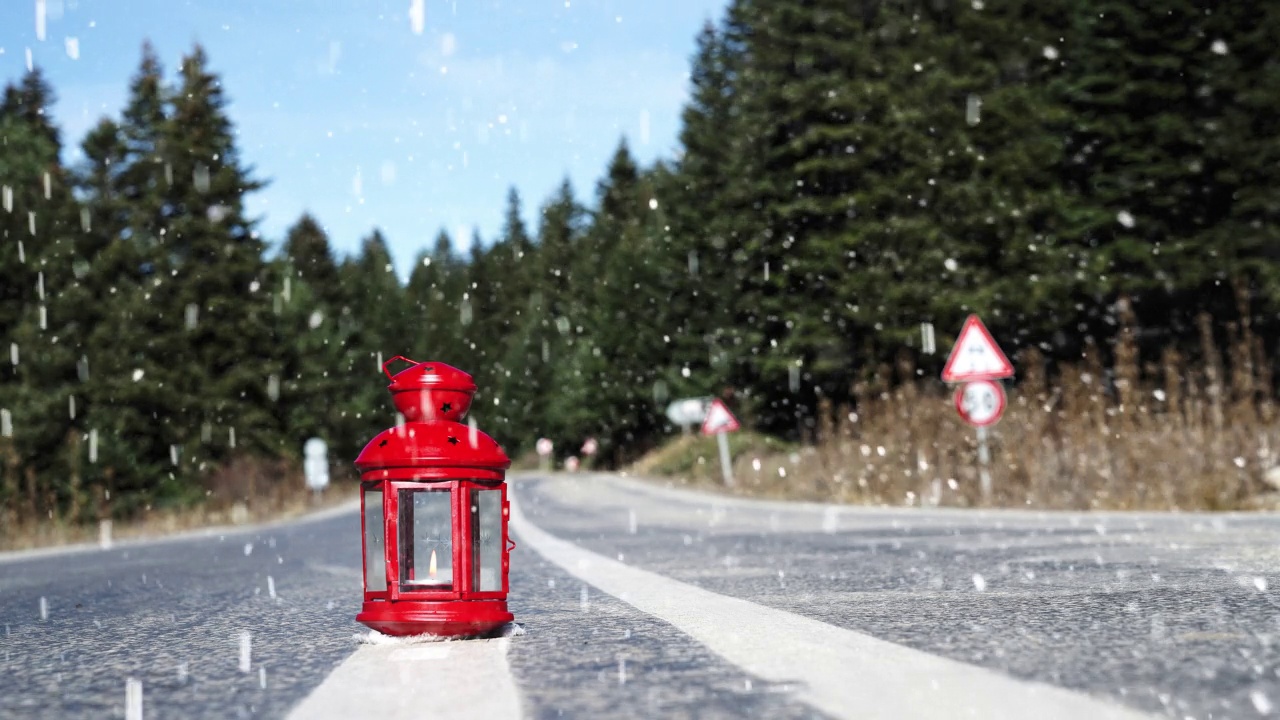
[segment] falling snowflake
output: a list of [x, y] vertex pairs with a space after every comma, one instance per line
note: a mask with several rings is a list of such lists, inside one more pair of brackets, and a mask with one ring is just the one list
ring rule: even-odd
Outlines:
[[409, 12], [409, 18], [412, 32], [416, 35], [421, 35], [425, 28], [425, 0], [412, 0]]
[[1131, 228], [1135, 226], [1136, 222], [1132, 214], [1127, 211], [1123, 210], [1118, 212], [1116, 218], [1120, 224], [1127, 228]]
[[251, 668], [252, 646], [252, 637], [250, 631], [241, 631], [239, 638], [239, 662], [238, 664], [240, 672], [245, 673], [249, 672]]
[[1256, 710], [1260, 715], [1266, 715], [1270, 714], [1274, 707], [1268, 696], [1260, 690], [1255, 690], [1250, 693], [1250, 699]]

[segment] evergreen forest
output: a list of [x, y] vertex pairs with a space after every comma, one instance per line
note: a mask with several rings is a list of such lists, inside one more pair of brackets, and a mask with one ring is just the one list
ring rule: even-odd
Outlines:
[[[1280, 329], [1280, 4], [1263, 0], [962, 0], [736, 0], [698, 35], [678, 151], [647, 168], [637, 163], [623, 138], [594, 188], [570, 187], [533, 201], [508, 193], [505, 225], [497, 237], [426, 239], [411, 269], [393, 267], [387, 238], [372, 228], [353, 255], [339, 256], [319, 217], [301, 216], [283, 237], [263, 237], [243, 201], [271, 178], [240, 152], [215, 62], [197, 45], [172, 69], [145, 46], [123, 109], [80, 138], [66, 138], [51, 118], [56, 94], [37, 67], [5, 88], [0, 106], [0, 524], [20, 518], [129, 518], [154, 507], [194, 505], [217, 493], [251, 493], [225, 476], [257, 462], [296, 482], [303, 440], [324, 437], [337, 467], [347, 468], [367, 440], [396, 421], [380, 365], [395, 355], [450, 363], [473, 374], [480, 389], [472, 416], [515, 457], [548, 436], [562, 458], [597, 437], [602, 466], [625, 465], [673, 433], [663, 410], [678, 397], [722, 396], [749, 428], [802, 443], [838, 409], [857, 405], [856, 388], [908, 354], [922, 383], [934, 381], [965, 316], [976, 311], [1013, 357], [1032, 351], [1053, 371], [1090, 353], [1113, 355], [1123, 332], [1150, 358], [1171, 348], [1194, 361], [1205, 352], [1203, 324], [1223, 347], [1247, 333], [1253, 345], [1236, 363], [1274, 363]], [[936, 327], [939, 353], [926, 352], [921, 326]]]

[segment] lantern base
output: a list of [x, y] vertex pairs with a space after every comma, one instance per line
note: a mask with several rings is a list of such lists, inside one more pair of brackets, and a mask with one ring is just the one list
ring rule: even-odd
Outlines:
[[393, 636], [406, 636], [428, 634], [445, 637], [483, 636], [492, 633], [512, 621], [514, 616], [508, 610], [505, 600], [440, 601], [365, 601], [361, 612], [356, 617], [357, 621], [383, 634]]

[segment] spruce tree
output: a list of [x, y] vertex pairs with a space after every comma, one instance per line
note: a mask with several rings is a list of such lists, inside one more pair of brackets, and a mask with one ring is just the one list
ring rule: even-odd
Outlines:
[[[550, 436], [559, 441], [566, 435], [565, 423], [558, 413], [558, 401], [562, 390], [560, 381], [580, 382], [580, 378], [568, 376], [558, 370], [569, 363], [574, 329], [568, 316], [572, 302], [569, 287], [570, 272], [583, 230], [584, 210], [575, 198], [570, 184], [566, 179], [556, 192], [540, 209], [536, 247], [525, 263], [530, 274], [529, 291], [519, 315], [520, 321], [509, 340], [502, 366], [498, 396], [515, 437], [507, 441], [513, 448], [528, 447], [539, 437]], [[562, 450], [565, 442], [556, 442]]]
[[619, 146], [599, 187], [599, 205], [584, 236], [570, 285], [575, 301], [568, 316], [570, 344], [567, 361], [555, 365], [557, 393], [549, 405], [563, 425], [561, 439], [575, 448], [590, 435], [600, 439], [602, 460], [613, 463], [646, 446], [662, 423], [653, 399], [653, 386], [664, 375], [670, 330], [667, 326], [669, 304], [662, 280], [662, 231], [653, 231], [652, 182], [642, 176], [624, 141]]
[[[1194, 338], [1193, 317], [1205, 309], [1220, 317], [1235, 315], [1234, 286], [1274, 288], [1274, 203], [1266, 198], [1276, 174], [1275, 73], [1270, 58], [1280, 30], [1275, 7], [1265, 2], [1236, 3], [1227, 8], [1203, 3], [1168, 0], [1138, 6], [1099, 0], [1087, 8], [1077, 8], [1069, 28], [1076, 43], [1069, 59], [1070, 84], [1064, 89], [1076, 123], [1068, 137], [1068, 155], [1060, 170], [1065, 181], [1086, 200], [1089, 244], [1096, 246], [1089, 269], [1100, 277], [1099, 296], [1106, 301], [1121, 293], [1136, 299], [1140, 323], [1174, 328], [1175, 337]], [[1107, 334], [1115, 319], [1107, 313], [1095, 313], [1089, 325], [1098, 334]], [[1275, 298], [1273, 288], [1261, 293]]]
[[709, 22], [700, 32], [690, 74], [690, 99], [683, 111], [680, 138], [681, 152], [673, 169], [657, 168], [653, 176], [658, 209], [672, 237], [667, 249], [671, 343], [667, 372], [657, 395], [662, 399], [718, 394], [726, 387], [740, 383], [749, 369], [752, 357], [745, 340], [739, 298], [748, 269], [728, 191], [744, 137], [738, 119], [734, 75], [742, 59], [719, 30]]
[[0, 333], [8, 356], [0, 366], [0, 406], [10, 414], [14, 436], [0, 492], [13, 501], [19, 482], [26, 500], [26, 512], [58, 512], [69, 503], [78, 504], [83, 490], [78, 469], [76, 419], [70, 409], [75, 387], [75, 349], [82, 340], [83, 306], [70, 302], [75, 296], [72, 268], [76, 247], [72, 219], [76, 214], [67, 172], [59, 160], [59, 135], [49, 121], [53, 93], [38, 70], [32, 70], [17, 87], [7, 87], [0, 109], [0, 267]]
[[415, 327], [414, 318], [405, 302], [404, 290], [396, 274], [386, 240], [380, 230], [375, 229], [363, 240], [359, 255], [346, 259], [338, 270], [348, 301], [338, 319], [338, 328], [347, 341], [341, 371], [346, 373], [353, 385], [348, 398], [349, 408], [362, 435], [370, 437], [394, 422], [394, 411], [386, 401], [384, 387], [371, 382], [383, 373], [383, 363], [397, 355], [410, 355], [404, 328]]
[[303, 279], [322, 302], [331, 307], [340, 307], [343, 299], [342, 285], [328, 236], [317, 220], [309, 213], [304, 213], [287, 231], [282, 253], [287, 259], [296, 277]]

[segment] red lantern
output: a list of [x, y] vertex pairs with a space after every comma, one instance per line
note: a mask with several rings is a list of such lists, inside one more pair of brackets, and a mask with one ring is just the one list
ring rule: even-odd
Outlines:
[[[515, 544], [508, 539], [509, 508], [504, 474], [511, 462], [498, 443], [475, 427], [461, 424], [477, 387], [469, 374], [443, 363], [420, 363], [398, 356], [384, 364], [394, 402], [405, 422], [378, 434], [357, 457], [356, 466], [361, 471], [364, 566], [364, 604], [356, 620], [387, 635], [470, 636], [488, 634], [514, 619], [507, 608], [509, 553]], [[413, 365], [393, 376], [388, 365], [399, 360]]]

